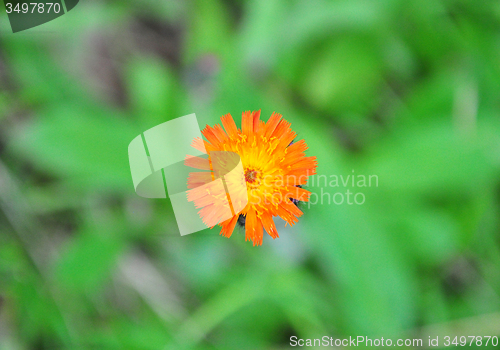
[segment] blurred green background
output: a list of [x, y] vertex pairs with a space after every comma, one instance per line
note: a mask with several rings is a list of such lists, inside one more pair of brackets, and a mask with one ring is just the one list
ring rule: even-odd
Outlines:
[[[427, 338], [450, 336], [500, 336], [500, 2], [487, 0], [280, 0], [100, 1], [82, 0], [74, 10], [50, 23], [12, 35], [3, 6], [0, 12], [0, 349], [288, 349], [291, 335], [300, 338], [366, 336], [376, 338]], [[221, 115], [231, 113], [239, 125], [242, 111], [259, 109], [266, 120], [274, 110], [282, 114], [309, 146], [307, 155], [318, 157], [318, 175], [377, 175], [378, 185], [367, 188], [308, 186], [309, 190], [324, 197], [323, 204], [303, 205], [304, 215], [293, 229], [278, 222], [279, 239], [265, 238], [262, 247], [253, 247], [240, 228], [228, 239], [218, 236], [218, 227], [180, 238], [169, 201], [138, 198], [133, 189], [127, 154], [128, 143], [141, 132], [170, 119], [196, 112], [201, 127], [218, 123]], [[366, 195], [363, 205], [328, 204], [326, 196], [348, 190]]]

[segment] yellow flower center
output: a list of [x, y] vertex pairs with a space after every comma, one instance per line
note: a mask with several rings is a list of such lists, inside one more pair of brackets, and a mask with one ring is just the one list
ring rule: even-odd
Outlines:
[[253, 169], [249, 168], [245, 170], [245, 178], [247, 185], [247, 189], [251, 191], [258, 189], [261, 185], [263, 177], [262, 173], [260, 169]]
[[247, 169], [245, 173], [245, 178], [246, 182], [250, 183], [254, 183], [256, 181], [257, 175], [257, 171], [253, 169]]

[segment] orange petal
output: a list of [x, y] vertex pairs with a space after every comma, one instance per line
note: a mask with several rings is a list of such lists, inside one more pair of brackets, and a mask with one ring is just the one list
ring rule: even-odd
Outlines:
[[212, 174], [211, 172], [192, 172], [191, 174], [190, 172], [187, 182], [187, 188], [192, 189], [206, 184], [213, 181]]
[[258, 111], [255, 111], [252, 113], [253, 117], [253, 132], [257, 133], [258, 132], [260, 123], [258, 122], [261, 120], [259, 120], [261, 112], [260, 108]]
[[291, 123], [288, 122], [284, 120], [280, 120], [278, 124], [271, 135], [271, 137], [275, 137], [280, 138], [288, 131], [291, 124]]
[[271, 215], [269, 212], [264, 212], [261, 216], [261, 218], [262, 224], [267, 233], [274, 239], [279, 237], [275, 224]]
[[305, 140], [301, 139], [303, 140], [298, 140], [298, 141], [293, 143], [292, 145], [288, 146], [288, 149], [287, 153], [289, 157], [290, 156], [293, 154], [301, 154], [306, 150], [308, 149], [307, 144], [306, 146]]
[[290, 170], [306, 169], [310, 169], [315, 168], [317, 162], [315, 157], [299, 157], [298, 159], [290, 158], [286, 163], [282, 163], [282, 167], [286, 167], [290, 165]]
[[229, 138], [234, 138], [237, 136], [237, 132], [238, 130], [234, 121], [231, 115], [232, 114], [226, 114], [225, 116], [221, 117], [221, 119], [223, 126], [224, 127]]
[[262, 245], [263, 239], [263, 226], [262, 222], [260, 218], [257, 218], [257, 222], [255, 227], [253, 244], [254, 246], [257, 245], [257, 246]]
[[194, 168], [204, 170], [210, 170], [210, 164], [209, 160], [204, 158], [188, 155], [187, 155], [184, 162], [185, 165]]
[[213, 129], [213, 131], [215, 135], [221, 143], [225, 142], [228, 138], [228, 137], [221, 126], [218, 124], [216, 124]]
[[220, 234], [224, 236], [229, 238], [232, 234], [233, 232], [238, 219], [238, 215], [234, 215], [232, 218], [222, 223], [222, 228]]
[[192, 147], [204, 153], [207, 153], [205, 146], [205, 141], [200, 138], [196, 137], [191, 144]]
[[254, 241], [255, 235], [255, 228], [257, 225], [257, 219], [256, 212], [254, 208], [250, 208], [246, 215], [245, 226], [245, 241], [249, 240]]
[[282, 116], [280, 114], [273, 112], [271, 116], [266, 124], [266, 132], [264, 136], [267, 138], [270, 138], [278, 124]]
[[289, 223], [291, 225], [295, 224], [299, 220], [297, 218], [301, 216], [303, 214], [301, 210], [296, 207], [292, 202], [286, 200], [279, 203], [278, 208], [278, 215], [283, 219]]
[[242, 133], [245, 135], [249, 136], [253, 131], [253, 116], [251, 112], [249, 111], [247, 111], [242, 113]]
[[214, 129], [208, 125], [202, 131], [202, 133], [210, 143], [214, 146], [218, 148], [221, 142], [221, 140], [219, 140]]
[[286, 197], [288, 198], [292, 198], [301, 201], [308, 201], [310, 196], [311, 192], [299, 187], [291, 186], [293, 187], [289, 187], [289, 191], [286, 192]]

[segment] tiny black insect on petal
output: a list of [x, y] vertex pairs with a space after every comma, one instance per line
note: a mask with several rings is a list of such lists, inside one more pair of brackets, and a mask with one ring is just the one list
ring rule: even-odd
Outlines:
[[245, 227], [246, 217], [245, 215], [241, 214], [240, 214], [238, 218], [237, 223], [239, 226], [244, 228]]

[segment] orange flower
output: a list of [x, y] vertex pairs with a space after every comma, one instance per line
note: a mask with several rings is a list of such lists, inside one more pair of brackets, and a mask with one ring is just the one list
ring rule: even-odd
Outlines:
[[[186, 157], [186, 165], [201, 169], [211, 168], [211, 161], [210, 152], [217, 151], [231, 151], [236, 153], [240, 156], [243, 167], [248, 198], [248, 202], [242, 210], [236, 213], [232, 212], [232, 218], [219, 223], [222, 228], [220, 234], [230, 237], [238, 221], [245, 225], [245, 240], [251, 240], [254, 246], [262, 244], [264, 228], [273, 239], [279, 237], [273, 220], [274, 216], [279, 216], [292, 226], [303, 213], [295, 204], [299, 201], [309, 201], [310, 192], [301, 187], [307, 182], [307, 177], [316, 173], [317, 162], [315, 157], [306, 157], [304, 151], [308, 148], [304, 140], [293, 142], [297, 134], [290, 129], [290, 123], [284, 120], [280, 114], [273, 113], [267, 122], [260, 121], [260, 110], [252, 112], [248, 111], [242, 113], [242, 130], [238, 129], [230, 113], [220, 118], [225, 132], [220, 125], [208, 126], [201, 132], [209, 142], [195, 139], [193, 143], [193, 147], [208, 153], [208, 162], [200, 158]], [[194, 188], [211, 180], [212, 176], [207, 173], [191, 173], [188, 182], [188, 188]], [[207, 210], [201, 210], [199, 216], [209, 215]], [[191, 198], [196, 204], [196, 198]]]

